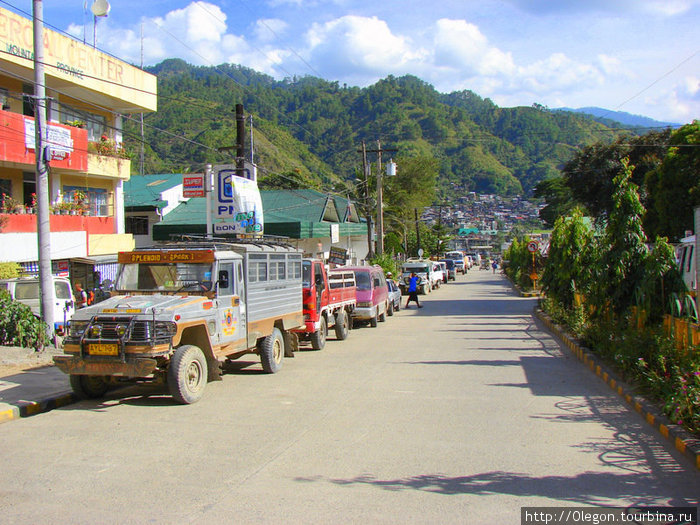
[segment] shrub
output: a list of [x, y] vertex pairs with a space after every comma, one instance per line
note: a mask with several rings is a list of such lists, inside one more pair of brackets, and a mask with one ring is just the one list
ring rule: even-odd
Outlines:
[[0, 290], [0, 344], [10, 346], [17, 346], [27, 348], [34, 348], [38, 350], [44, 347], [48, 342], [48, 326], [34, 315], [29, 307], [21, 303], [12, 300], [9, 294]]

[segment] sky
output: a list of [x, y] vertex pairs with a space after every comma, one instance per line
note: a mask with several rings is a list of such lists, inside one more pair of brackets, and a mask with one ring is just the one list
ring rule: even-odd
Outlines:
[[[552, 108], [596, 106], [682, 124], [700, 117], [700, 0], [439, 0], [164, 0], [112, 0], [109, 16], [95, 19], [89, 11], [95, 0], [44, 0], [44, 24], [92, 44], [94, 34], [97, 47], [133, 64], [154, 65], [168, 58], [180, 58], [194, 65], [240, 64], [278, 79], [311, 76], [362, 88], [389, 76], [415, 75], [442, 92], [470, 90], [502, 107], [542, 105]], [[0, 6], [32, 14], [32, 0], [1, 0]]]

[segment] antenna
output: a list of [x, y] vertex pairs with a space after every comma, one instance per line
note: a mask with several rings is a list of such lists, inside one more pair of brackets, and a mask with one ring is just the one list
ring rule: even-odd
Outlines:
[[111, 7], [107, 0], [95, 0], [91, 8], [91, 10], [94, 16], [93, 19], [93, 47], [96, 47], [96, 25], [98, 17], [105, 17], [109, 14]]

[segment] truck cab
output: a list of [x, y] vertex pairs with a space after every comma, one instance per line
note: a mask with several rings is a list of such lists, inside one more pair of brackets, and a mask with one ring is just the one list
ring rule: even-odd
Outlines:
[[324, 348], [329, 328], [334, 328], [337, 340], [345, 340], [348, 336], [351, 318], [356, 305], [356, 285], [353, 271], [333, 270], [327, 270], [322, 260], [314, 259], [303, 259], [302, 264], [302, 284], [304, 323], [304, 329], [298, 331], [303, 339], [310, 341], [313, 350], [320, 350]]
[[200, 399], [208, 380], [219, 379], [223, 363], [250, 353], [259, 354], [264, 372], [273, 373], [280, 369], [283, 357], [296, 349], [297, 339], [292, 330], [304, 325], [301, 298], [301, 253], [291, 246], [261, 242], [217, 243], [212, 242], [190, 243], [172, 244], [118, 254], [120, 266], [112, 297], [95, 305], [78, 310], [74, 315], [64, 342], [64, 355], [53, 357], [57, 367], [69, 375], [72, 388], [80, 397], [101, 397], [113, 384], [132, 379], [147, 379], [166, 383], [175, 400], [181, 403], [192, 403]]

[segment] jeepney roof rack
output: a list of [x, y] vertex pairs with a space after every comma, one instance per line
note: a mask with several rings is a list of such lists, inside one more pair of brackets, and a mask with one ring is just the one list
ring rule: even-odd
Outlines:
[[252, 237], [248, 236], [244, 237], [233, 236], [221, 237], [207, 237], [206, 235], [194, 234], [171, 234], [171, 240], [159, 245], [157, 248], [181, 246], [184, 242], [188, 243], [188, 247], [193, 249], [200, 248], [210, 248], [219, 245], [223, 248], [231, 244], [262, 244], [270, 246], [284, 246], [291, 247], [290, 238], [281, 236], [267, 235]]

